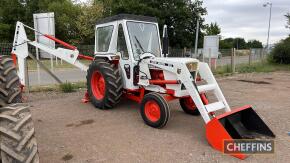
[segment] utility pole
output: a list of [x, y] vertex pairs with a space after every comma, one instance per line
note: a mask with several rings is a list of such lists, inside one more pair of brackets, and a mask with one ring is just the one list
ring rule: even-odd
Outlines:
[[[196, 33], [195, 42], [195, 49], [194, 53], [197, 58], [198, 53], [197, 55], [197, 52], [198, 41], [199, 29], [199, 14], [197, 17]], [[192, 59], [192, 55], [191, 53], [191, 57]]]
[[268, 27], [267, 42], [267, 53], [269, 53], [269, 41], [270, 31], [271, 23], [272, 9], [272, 3], [270, 2], [266, 2], [268, 3], [263, 4], [263, 8], [264, 7], [270, 6], [270, 11], [269, 20]]

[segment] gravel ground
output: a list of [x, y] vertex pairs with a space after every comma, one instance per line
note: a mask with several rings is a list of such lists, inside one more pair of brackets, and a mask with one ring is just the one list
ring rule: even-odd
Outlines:
[[[77, 163], [114, 162], [243, 162], [235, 158], [225, 155], [210, 147], [206, 141], [204, 123], [201, 117], [194, 117], [184, 114], [177, 101], [170, 102], [171, 113], [171, 117], [166, 127], [162, 129], [154, 129], [145, 125], [138, 111], [138, 104], [124, 99], [117, 107], [112, 110], [103, 111], [94, 108], [90, 103], [84, 104], [80, 102], [85, 90], [81, 90], [77, 92], [66, 94], [54, 92], [40, 93], [32, 93], [27, 95], [29, 103], [33, 106], [31, 110], [33, 115], [39, 147], [40, 159], [42, 163], [72, 162]], [[250, 103], [277, 136], [275, 140], [275, 154], [265, 155], [253, 155], [247, 158], [245, 162], [288, 162], [290, 158], [290, 138], [287, 134], [290, 130], [290, 123], [289, 119], [290, 111], [290, 102], [289, 98], [290, 86], [290, 73], [284, 72], [274, 72], [276, 73], [243, 74], [217, 79], [231, 107], [236, 108]]]

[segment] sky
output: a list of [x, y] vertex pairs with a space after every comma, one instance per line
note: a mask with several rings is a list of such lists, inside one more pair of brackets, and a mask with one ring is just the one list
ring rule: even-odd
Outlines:
[[[251, 40], [256, 39], [260, 41], [265, 45], [267, 41], [268, 26], [269, 20], [269, 7], [263, 7], [263, 4], [267, 2], [272, 2], [272, 18], [271, 23], [270, 38], [269, 40], [270, 44], [274, 44], [280, 40], [285, 38], [290, 34], [290, 30], [285, 28], [286, 24], [286, 19], [284, 15], [288, 12], [290, 12], [290, 0], [203, 0], [203, 7], [207, 8], [208, 15], [205, 16], [206, 23], [217, 22], [221, 28], [221, 32], [222, 38], [235, 37], [242, 37], [247, 40]], [[85, 2], [90, 0], [77, 0], [75, 1]]]
[[267, 36], [270, 10], [269, 6], [267, 7], [263, 7], [263, 4], [267, 2], [272, 2], [272, 17], [270, 35], [270, 44], [276, 43], [278, 40], [286, 38], [290, 34], [290, 30], [285, 28], [287, 23], [284, 15], [288, 12], [290, 12], [290, 0], [274, 0], [270, 1], [262, 0], [204, 0], [203, 6], [207, 8], [208, 15], [205, 18], [206, 23], [215, 22], [221, 27], [221, 32], [222, 38], [233, 37], [242, 37], [248, 40], [257, 39], [265, 44], [266, 44], [267, 40]]

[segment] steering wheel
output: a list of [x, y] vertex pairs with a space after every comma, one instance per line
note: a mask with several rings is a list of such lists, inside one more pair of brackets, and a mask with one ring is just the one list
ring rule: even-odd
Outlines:
[[150, 58], [155, 58], [155, 55], [153, 53], [149, 52], [143, 52], [140, 56], [140, 60]]

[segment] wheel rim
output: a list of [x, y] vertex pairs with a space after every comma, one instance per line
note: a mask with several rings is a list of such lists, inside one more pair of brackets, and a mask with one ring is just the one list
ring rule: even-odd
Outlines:
[[160, 118], [161, 114], [159, 105], [158, 104], [158, 103], [153, 100], [149, 100], [151, 101], [146, 102], [145, 107], [145, 114], [148, 119], [153, 122], [157, 122]]
[[195, 104], [191, 98], [185, 98], [184, 101], [185, 106], [189, 109], [191, 110], [195, 110], [196, 109], [196, 105]]
[[95, 98], [99, 100], [103, 99], [105, 94], [105, 87], [106, 87], [104, 78], [102, 74], [98, 71], [95, 71], [92, 75], [91, 82], [91, 86], [92, 92]]

